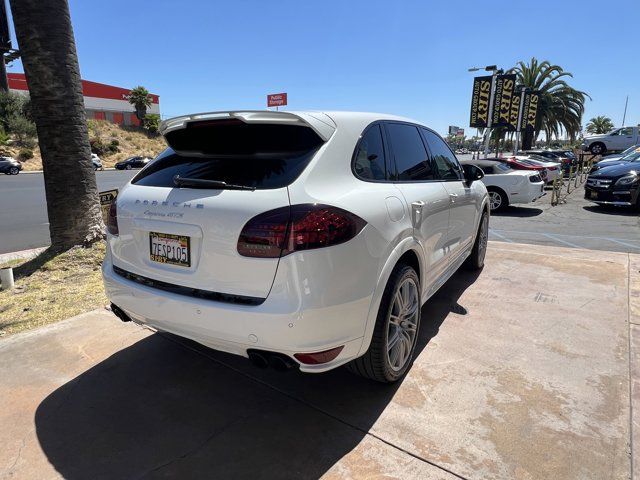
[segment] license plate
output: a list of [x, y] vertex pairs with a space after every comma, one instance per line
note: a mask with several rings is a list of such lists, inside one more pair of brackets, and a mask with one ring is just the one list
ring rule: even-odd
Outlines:
[[190, 237], [182, 235], [178, 235], [154, 232], [149, 232], [150, 258], [154, 262], [185, 267], [191, 267], [190, 244]]
[[590, 191], [589, 194], [590, 198], [593, 199], [597, 199], [598, 197], [598, 192], [594, 191]]

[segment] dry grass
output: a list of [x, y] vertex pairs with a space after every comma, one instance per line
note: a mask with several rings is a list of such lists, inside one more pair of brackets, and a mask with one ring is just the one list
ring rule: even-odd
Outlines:
[[59, 321], [108, 304], [103, 287], [100, 269], [105, 253], [105, 246], [102, 241], [89, 248], [77, 247], [55, 256], [48, 249], [33, 259], [12, 261], [16, 286], [13, 291], [0, 291], [0, 335], [7, 335]]
[[[131, 126], [122, 126], [106, 121], [92, 120], [90, 124], [89, 137], [94, 138], [98, 137], [106, 144], [116, 139], [119, 143], [119, 152], [101, 156], [104, 168], [113, 167], [116, 162], [135, 155], [154, 157], [165, 148], [166, 144], [162, 136], [149, 136], [142, 128]], [[24, 171], [35, 171], [43, 169], [39, 146], [33, 148], [34, 158], [22, 162]], [[3, 154], [11, 156], [16, 159], [21, 148], [14, 146], [6, 146], [2, 148]]]

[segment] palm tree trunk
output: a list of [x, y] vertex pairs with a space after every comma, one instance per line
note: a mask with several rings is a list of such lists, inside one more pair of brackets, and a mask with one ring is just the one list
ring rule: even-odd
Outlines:
[[533, 137], [533, 133], [530, 129], [526, 129], [521, 132], [522, 138], [522, 143], [521, 150], [531, 150], [534, 138]]
[[94, 170], [92, 164], [80, 74], [67, 0], [10, 0], [16, 34], [31, 98], [33, 117], [37, 130], [43, 165], [50, 235], [53, 250], [64, 250], [75, 245], [92, 243], [103, 236], [103, 225]]

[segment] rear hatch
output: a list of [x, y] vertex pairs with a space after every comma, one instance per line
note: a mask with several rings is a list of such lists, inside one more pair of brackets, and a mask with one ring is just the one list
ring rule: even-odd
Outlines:
[[267, 297], [277, 270], [279, 258], [252, 258], [239, 255], [237, 248], [240, 233], [249, 220], [266, 211], [289, 206], [288, 186], [302, 173], [321, 146], [333, 134], [328, 117], [319, 120], [283, 112], [227, 112], [186, 117], [167, 121], [161, 127], [169, 148], [142, 170], [120, 194], [117, 203], [118, 236], [111, 240], [114, 268], [144, 278], [145, 283], [153, 286], [152, 280], [165, 287], [179, 286], [197, 290], [197, 297], [207, 292], [263, 299]]

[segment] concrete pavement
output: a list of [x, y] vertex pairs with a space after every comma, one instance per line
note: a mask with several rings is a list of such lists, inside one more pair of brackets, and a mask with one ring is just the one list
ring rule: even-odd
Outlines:
[[[47, 246], [50, 244], [49, 230], [44, 188], [44, 181], [42, 173], [33, 173], [14, 176], [0, 175], [0, 254]], [[133, 170], [130, 171], [100, 171], [96, 172], [99, 190], [102, 191], [121, 187], [129, 181], [137, 171]]]
[[640, 255], [490, 242], [486, 268], [478, 275], [458, 272], [424, 308], [416, 361], [400, 385], [386, 386], [363, 380], [341, 369], [319, 376], [254, 369], [245, 359], [212, 351], [184, 339], [152, 333], [132, 324], [123, 324], [107, 311], [97, 311], [45, 328], [0, 341], [0, 478], [312, 478], [625, 479], [631, 476], [631, 423], [635, 424], [634, 449], [638, 446], [640, 316]]

